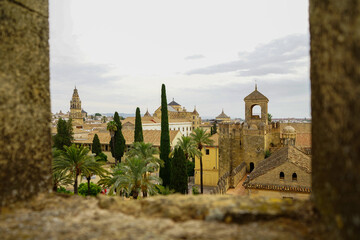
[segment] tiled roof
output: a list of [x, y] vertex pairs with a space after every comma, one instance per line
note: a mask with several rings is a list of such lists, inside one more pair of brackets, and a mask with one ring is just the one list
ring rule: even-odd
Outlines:
[[223, 109], [222, 112], [222, 113], [215, 118], [231, 118], [225, 114]]
[[244, 98], [244, 100], [264, 100], [269, 101], [267, 97], [266, 97], [261, 93], [257, 90], [257, 86], [254, 91]]
[[173, 101], [168, 104], [168, 105], [173, 106], [180, 106], [180, 104], [178, 104], [178, 103], [174, 101], [174, 98]]
[[209, 138], [214, 141], [212, 145], [213, 146], [219, 146], [219, 135], [220, 134], [216, 133], [214, 134]]
[[297, 166], [306, 172], [311, 174], [311, 160], [309, 156], [305, 154], [294, 146], [286, 146], [281, 148], [277, 151], [272, 154], [269, 158], [265, 159], [258, 163], [253, 172], [250, 173], [249, 177], [249, 181], [250, 181], [260, 176], [265, 174], [269, 171], [285, 163], [285, 162], [289, 162]]
[[[153, 144], [155, 146], [160, 146], [161, 132], [160, 130], [143, 130], [143, 132], [144, 142]], [[128, 145], [132, 144], [134, 140], [134, 131], [132, 130], [122, 130], [127, 146]], [[98, 132], [96, 133], [98, 136], [101, 144], [109, 144], [111, 137], [109, 132]], [[89, 133], [88, 138], [83, 140], [76, 140], [73, 142], [78, 143], [82, 143], [91, 144], [93, 140], [95, 133]], [[178, 133], [180, 131], [169, 131], [170, 135], [170, 142], [172, 142]]]
[[144, 113], [144, 117], [151, 117], [151, 115], [148, 110], [147, 110], [145, 114]]

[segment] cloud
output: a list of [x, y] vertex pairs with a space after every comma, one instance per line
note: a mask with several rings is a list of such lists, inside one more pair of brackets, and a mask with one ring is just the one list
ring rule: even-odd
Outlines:
[[187, 60], [193, 60], [205, 58], [205, 56], [200, 54], [196, 54], [194, 55], [188, 56], [183, 59]]
[[270, 74], [290, 74], [296, 72], [297, 69], [305, 66], [309, 63], [303, 59], [309, 59], [309, 38], [308, 34], [303, 34], [301, 35], [290, 35], [283, 38], [277, 39], [265, 44], [259, 46], [250, 52], [239, 52], [239, 59], [234, 61], [219, 64], [192, 70], [186, 73], [187, 75], [198, 74], [211, 74], [235, 72], [240, 76], [262, 76]]

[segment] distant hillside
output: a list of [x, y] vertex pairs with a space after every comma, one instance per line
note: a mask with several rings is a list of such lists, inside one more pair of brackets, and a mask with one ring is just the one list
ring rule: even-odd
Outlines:
[[[123, 113], [119, 113], [119, 116], [121, 116], [125, 118], [128, 117], [134, 117], [135, 115], [136, 114]], [[114, 113], [100, 113], [102, 116], [113, 117]], [[93, 113], [89, 115], [93, 115], [96, 113]]]

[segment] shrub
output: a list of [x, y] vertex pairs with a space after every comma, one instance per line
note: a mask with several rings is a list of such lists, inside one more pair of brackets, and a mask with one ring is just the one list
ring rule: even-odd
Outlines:
[[193, 185], [192, 190], [193, 195], [197, 195], [200, 194], [198, 187], [194, 186]]
[[66, 190], [66, 188], [61, 186], [61, 188], [60, 186], [57, 190], [58, 193], [70, 194], [71, 195], [74, 193], [68, 190]]
[[265, 159], [271, 156], [271, 152], [268, 150], [266, 150], [265, 153]]
[[[97, 194], [101, 192], [101, 187], [96, 184], [92, 183], [90, 183], [90, 196], [96, 196]], [[86, 196], [88, 196], [88, 187], [87, 183], [81, 183], [79, 186], [78, 193], [79, 191], [79, 195]]]
[[102, 152], [97, 155], [101, 160], [99, 160], [105, 163], [109, 160], [107, 160], [107, 155], [104, 153]]
[[169, 195], [175, 193], [175, 190], [168, 188], [170, 187], [165, 187], [161, 185], [156, 185], [157, 190], [158, 194], [163, 195]]

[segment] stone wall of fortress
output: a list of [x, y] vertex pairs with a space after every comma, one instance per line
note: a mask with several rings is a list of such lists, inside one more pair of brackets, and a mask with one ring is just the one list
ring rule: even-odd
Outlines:
[[291, 126], [295, 128], [296, 132], [296, 146], [303, 148], [311, 147], [311, 123], [273, 123], [268, 125], [262, 129], [248, 129], [244, 123], [219, 123], [219, 149], [220, 155], [219, 160], [220, 176], [223, 176], [226, 172], [230, 172], [243, 162], [246, 162], [246, 170], [250, 172], [250, 163], [254, 163], [255, 168], [259, 161], [263, 160], [265, 156], [265, 152], [268, 150], [274, 151], [280, 147], [281, 147], [281, 133], [283, 128], [287, 126]]

